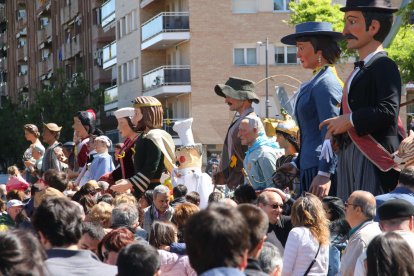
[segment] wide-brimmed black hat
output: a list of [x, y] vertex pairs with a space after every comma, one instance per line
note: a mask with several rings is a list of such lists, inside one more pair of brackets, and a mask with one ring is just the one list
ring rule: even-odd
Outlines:
[[307, 36], [327, 36], [331, 37], [335, 40], [339, 40], [343, 38], [342, 33], [333, 31], [332, 24], [327, 22], [305, 22], [295, 26], [295, 33], [286, 36], [281, 39], [281, 42], [288, 45], [296, 45], [297, 38]]
[[228, 97], [240, 100], [251, 100], [256, 103], [259, 103], [259, 99], [255, 92], [255, 86], [253, 82], [249, 80], [232, 77], [230, 77], [228, 81], [224, 84], [217, 84], [214, 89], [216, 94], [222, 97]]
[[339, 9], [344, 12], [349, 11], [374, 11], [388, 13], [393, 13], [399, 10], [397, 9], [399, 8], [394, 7], [393, 8], [390, 0], [347, 0], [345, 6]]

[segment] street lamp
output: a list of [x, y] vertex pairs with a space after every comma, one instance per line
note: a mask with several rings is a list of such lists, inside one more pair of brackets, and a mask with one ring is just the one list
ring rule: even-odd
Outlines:
[[[269, 44], [268, 37], [266, 37], [265, 48], [265, 98], [266, 96], [265, 110], [266, 118], [269, 118], [269, 103], [268, 78], [268, 71], [269, 67], [268, 60], [268, 46]], [[263, 42], [259, 41], [256, 43], [260, 46], [263, 46]]]

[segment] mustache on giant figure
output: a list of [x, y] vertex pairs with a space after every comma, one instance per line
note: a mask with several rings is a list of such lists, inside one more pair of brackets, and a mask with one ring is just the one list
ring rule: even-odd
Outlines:
[[348, 40], [349, 39], [353, 39], [357, 40], [359, 39], [355, 36], [351, 34], [347, 34], [343, 36], [346, 37], [344, 38]]

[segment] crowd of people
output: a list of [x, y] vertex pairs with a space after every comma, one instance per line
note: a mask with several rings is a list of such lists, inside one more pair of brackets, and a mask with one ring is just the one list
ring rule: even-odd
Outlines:
[[[302, 67], [313, 71], [312, 79], [302, 84], [297, 94], [293, 115], [283, 112], [283, 119], [258, 118], [251, 104], [259, 102], [254, 82], [232, 76], [225, 84], [217, 84], [213, 89], [238, 116], [230, 125], [225, 139], [220, 161], [214, 160], [207, 169], [212, 176], [202, 171], [202, 145], [194, 142], [191, 130], [192, 119], [176, 122], [173, 129], [180, 135], [181, 145], [176, 148], [172, 136], [162, 129], [163, 111], [161, 103], [154, 97], [138, 96], [131, 107], [121, 108], [114, 112], [123, 143], [115, 144], [96, 127], [96, 116], [93, 110], [78, 111], [73, 117], [74, 141], [59, 143], [61, 126], [52, 122], [42, 124], [42, 135], [35, 124], [23, 125], [25, 137], [31, 146], [23, 153], [24, 171], [15, 166], [8, 167], [9, 181], [0, 187], [0, 275], [195, 275], [210, 276], [239, 275], [414, 275], [414, 167], [410, 163], [414, 156], [404, 156], [406, 166], [401, 170], [394, 156], [402, 156], [397, 150], [401, 142], [405, 148], [413, 139], [403, 140], [405, 136], [398, 117], [401, 92], [401, 82], [397, 66], [383, 51], [382, 44], [390, 29], [395, 10], [387, 0], [348, 0], [343, 8], [345, 23], [343, 33], [333, 32], [331, 24], [324, 22], [308, 22], [296, 25], [295, 33], [282, 37], [282, 43], [296, 46]], [[358, 51], [359, 59], [349, 78], [343, 83], [338, 76], [334, 65], [340, 56], [338, 42], [345, 38], [349, 49]]]

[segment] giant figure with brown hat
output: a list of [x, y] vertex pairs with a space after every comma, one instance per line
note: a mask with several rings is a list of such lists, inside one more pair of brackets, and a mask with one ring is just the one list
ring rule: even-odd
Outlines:
[[229, 107], [229, 111], [236, 111], [239, 115], [239, 117], [231, 123], [226, 135], [223, 147], [222, 156], [220, 163], [218, 172], [214, 176], [214, 184], [227, 184], [228, 188], [235, 189], [240, 184], [244, 184], [244, 176], [242, 172], [243, 166], [243, 162], [247, 149], [247, 145], [242, 146], [238, 133], [240, 123], [247, 115], [251, 114], [255, 115], [252, 105], [252, 102], [259, 103], [259, 99], [255, 92], [255, 86], [252, 81], [233, 77], [230, 77], [226, 83], [216, 85], [214, 89], [216, 94], [225, 98], [225, 102]]
[[140, 198], [143, 193], [148, 189], [152, 189], [156, 186], [161, 184], [160, 179], [164, 170], [168, 170], [171, 175], [174, 166], [173, 161], [175, 154], [175, 148], [173, 140], [170, 134], [161, 129], [163, 122], [163, 109], [161, 104], [156, 98], [149, 96], [139, 96], [134, 101], [135, 114], [132, 120], [140, 134], [135, 143], [134, 165], [135, 173], [132, 177], [125, 179], [118, 180], [111, 188], [114, 192], [123, 192], [129, 189], [132, 189], [135, 197]]
[[343, 33], [347, 41], [348, 49], [357, 50], [360, 61], [355, 63], [355, 67], [345, 84], [342, 99], [341, 115], [327, 120], [321, 123], [321, 127], [327, 126], [328, 134], [334, 135], [334, 148], [339, 148], [337, 173], [338, 179], [337, 195], [344, 200], [355, 190], [364, 190], [376, 195], [392, 190], [397, 183], [399, 174], [397, 165], [392, 158], [392, 153], [396, 151], [405, 133], [398, 117], [401, 94], [401, 79], [397, 65], [387, 55], [384, 51], [382, 43], [388, 34], [393, 22], [393, 12], [398, 10], [392, 7], [389, 0], [347, 0], [346, 6], [340, 9], [345, 13], [344, 19], [345, 23]]

